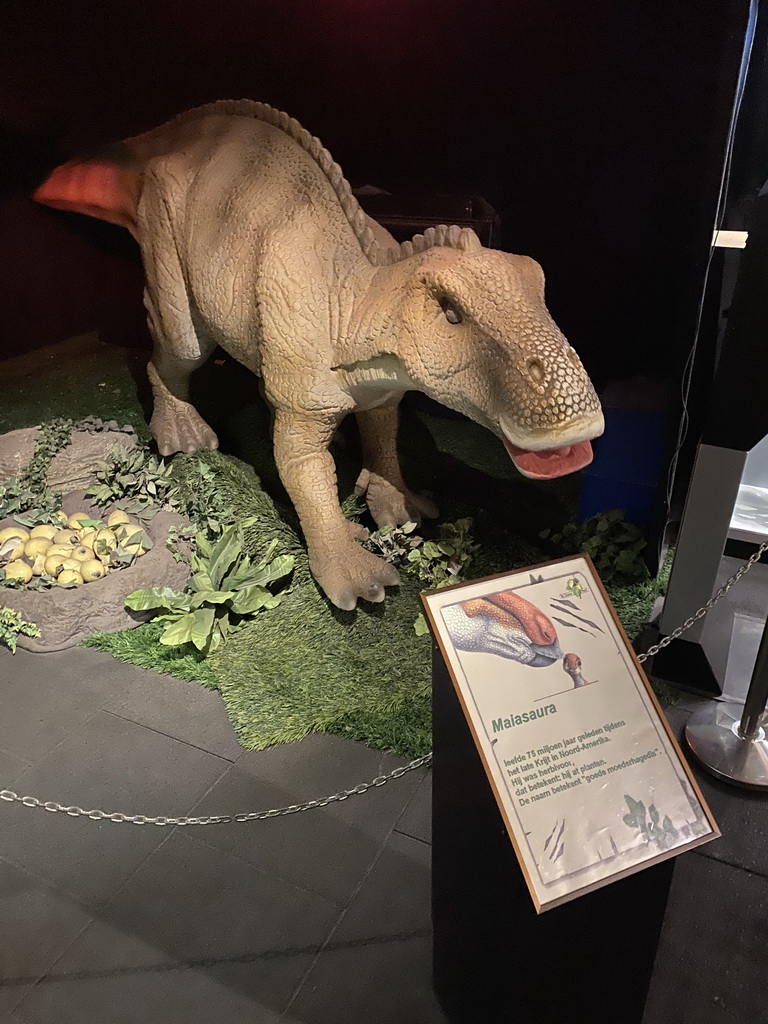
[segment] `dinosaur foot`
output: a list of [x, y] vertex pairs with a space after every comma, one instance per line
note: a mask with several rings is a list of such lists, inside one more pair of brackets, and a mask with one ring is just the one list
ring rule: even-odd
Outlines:
[[335, 549], [333, 553], [310, 551], [310, 566], [317, 581], [332, 603], [341, 610], [350, 611], [356, 607], [358, 598], [375, 603], [383, 601], [385, 596], [385, 587], [399, 584], [399, 576], [393, 566], [356, 544], [346, 544]]
[[379, 474], [363, 469], [358, 478], [355, 487], [355, 495], [364, 496], [369, 510], [378, 527], [403, 525], [408, 522], [415, 522], [418, 526], [423, 518], [436, 518], [439, 513], [434, 503], [426, 497], [413, 493], [403, 484], [396, 486]]
[[173, 398], [156, 404], [150, 424], [151, 431], [156, 440], [161, 455], [166, 456], [179, 452], [191, 452], [202, 449], [218, 449], [218, 438], [191, 404]]

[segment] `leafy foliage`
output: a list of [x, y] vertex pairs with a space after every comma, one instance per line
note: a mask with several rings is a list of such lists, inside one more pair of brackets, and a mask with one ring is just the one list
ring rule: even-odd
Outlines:
[[189, 564], [190, 559], [179, 546], [179, 541], [193, 542], [197, 532], [194, 526], [187, 526], [183, 525], [179, 526], [171, 525], [168, 530], [166, 541], [166, 546], [173, 558], [178, 563], [183, 562]]
[[9, 478], [0, 484], [0, 518], [12, 517], [20, 524], [26, 527], [33, 527], [40, 524], [59, 524], [55, 514], [61, 503], [61, 496], [48, 489], [47, 478], [51, 463], [57, 454], [69, 443], [72, 427], [71, 419], [54, 419], [40, 426], [32, 456], [16, 477]]
[[16, 650], [18, 635], [24, 635], [30, 637], [40, 637], [40, 629], [34, 624], [23, 619], [20, 612], [7, 607], [0, 609], [0, 643], [9, 648], [13, 654]]
[[591, 557], [604, 583], [628, 583], [649, 578], [648, 570], [640, 555], [646, 546], [646, 541], [638, 527], [625, 521], [623, 509], [614, 509], [591, 517], [581, 524], [567, 523], [559, 534], [546, 530], [539, 535], [544, 539], [550, 537], [553, 542], [560, 545], [566, 554], [586, 553]]
[[72, 420], [57, 418], [41, 425], [38, 434], [33, 454], [29, 462], [19, 473], [18, 483], [38, 496], [46, 492], [48, 471], [55, 456], [69, 443], [72, 429]]
[[11, 477], [0, 485], [0, 519], [10, 517], [20, 524], [28, 528], [41, 524], [61, 525], [56, 513], [61, 508], [61, 496], [52, 492], [46, 488], [40, 492], [22, 484], [18, 479]]
[[177, 455], [173, 464], [175, 489], [173, 493], [173, 505], [175, 509], [195, 523], [199, 529], [218, 534], [225, 525], [231, 525], [235, 519], [235, 514], [231, 505], [226, 500], [218, 483], [216, 474], [212, 467], [195, 455], [189, 456]]
[[[436, 589], [460, 581], [460, 574], [468, 565], [479, 548], [473, 541], [473, 520], [466, 518], [440, 525], [438, 538], [427, 540], [414, 534], [416, 524], [410, 522], [401, 527], [384, 527], [372, 533], [364, 545], [394, 565], [399, 566], [416, 576], [424, 585], [424, 589]], [[419, 613], [413, 627], [417, 635], [424, 635], [429, 631], [423, 613]]]
[[224, 529], [214, 544], [202, 531], [196, 538], [196, 552], [192, 558], [193, 577], [183, 593], [164, 587], [136, 591], [127, 597], [126, 606], [134, 611], [160, 610], [155, 620], [166, 624], [159, 641], [166, 646], [177, 646], [190, 642], [200, 651], [206, 654], [215, 650], [245, 618], [278, 606], [286, 591], [273, 593], [268, 586], [287, 576], [293, 569], [295, 558], [291, 555], [274, 556], [278, 541], [274, 539], [260, 560], [254, 564], [243, 551], [244, 539], [243, 531], [255, 521], [251, 519]]
[[97, 505], [105, 506], [117, 502], [127, 512], [147, 518], [147, 512], [155, 512], [164, 504], [169, 504], [173, 499], [176, 490], [172, 475], [172, 465], [152, 454], [146, 447], [141, 446], [128, 450], [118, 444], [111, 448], [109, 461], [100, 463], [96, 471], [97, 482], [86, 491], [86, 496], [91, 497]]

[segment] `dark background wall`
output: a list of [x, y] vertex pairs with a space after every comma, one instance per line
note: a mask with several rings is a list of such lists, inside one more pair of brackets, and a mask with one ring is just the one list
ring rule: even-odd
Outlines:
[[17, 193], [47, 167], [97, 144], [141, 131], [190, 106], [218, 98], [253, 97], [286, 109], [322, 138], [354, 184], [455, 189], [481, 193], [502, 215], [504, 248], [532, 254], [546, 267], [549, 306], [599, 384], [640, 373], [678, 377], [690, 343], [714, 211], [714, 199], [747, 10], [746, 0], [625, 0], [481, 0], [264, 0], [154, 0], [118, 5], [81, 0], [7, 0], [0, 12], [0, 143], [4, 151], [0, 180], [6, 198], [0, 206], [0, 354], [10, 354], [95, 328], [106, 341], [129, 345], [144, 339], [140, 268], [133, 243], [116, 228], [38, 208]]

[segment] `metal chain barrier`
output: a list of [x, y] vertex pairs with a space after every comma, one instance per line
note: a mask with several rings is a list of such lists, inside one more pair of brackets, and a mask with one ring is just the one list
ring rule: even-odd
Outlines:
[[[325, 797], [306, 801], [302, 803], [261, 811], [224, 815], [192, 817], [188, 816], [178, 817], [135, 815], [97, 810], [86, 810], [77, 806], [68, 806], [52, 801], [42, 801], [32, 796], [20, 796], [9, 789], [0, 790], [0, 799], [9, 802], [16, 802], [31, 808], [38, 808], [54, 813], [63, 813], [71, 817], [85, 817], [95, 821], [106, 821], [139, 825], [177, 826], [207, 825], [258, 821], [285, 816], [327, 806], [367, 792], [384, 785], [413, 771], [432, 764], [432, 751], [386, 774], [360, 784], [349, 790], [344, 790]], [[675, 640], [702, 618], [753, 566], [768, 549], [767, 542], [762, 544], [713, 596], [710, 600], [669, 635], [638, 656], [638, 661], [642, 663]]]

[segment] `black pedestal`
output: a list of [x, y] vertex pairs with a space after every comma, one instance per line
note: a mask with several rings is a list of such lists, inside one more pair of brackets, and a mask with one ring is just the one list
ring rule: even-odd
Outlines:
[[440, 651], [433, 649], [434, 742], [433, 779], [433, 862], [432, 903], [434, 935], [433, 985], [451, 1024], [552, 1024], [563, 1021], [593, 1021], [597, 1024], [640, 1024], [675, 862], [668, 861], [537, 916]]

